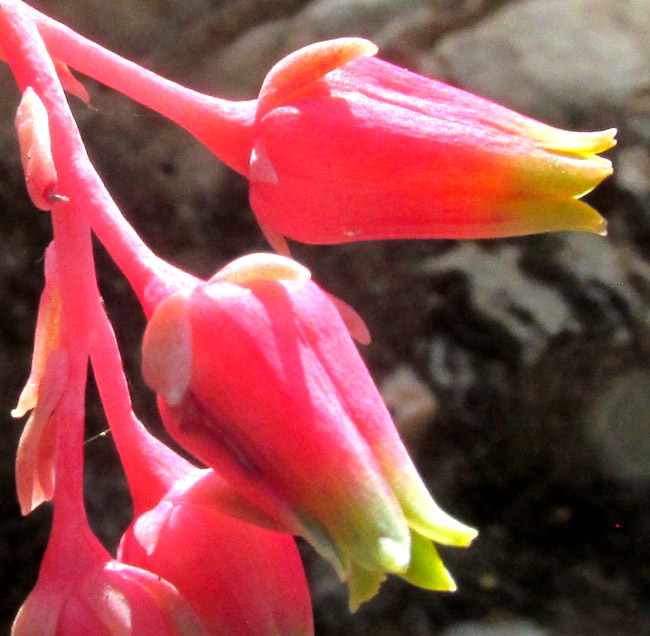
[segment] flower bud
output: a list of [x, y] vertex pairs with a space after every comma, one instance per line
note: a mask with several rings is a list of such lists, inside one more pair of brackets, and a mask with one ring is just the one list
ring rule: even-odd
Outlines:
[[[193, 469], [188, 472], [187, 477], [166, 495], [154, 509], [139, 516], [123, 536], [118, 553], [119, 560], [155, 573], [172, 584], [188, 602], [209, 634], [224, 636], [313, 636], [313, 625], [309, 592], [301, 560], [293, 537], [254, 526], [221, 512], [223, 483], [210, 471]], [[197, 484], [202, 492], [198, 498], [193, 493]], [[213, 481], [207, 490], [200, 482]]]
[[93, 563], [84, 568], [75, 568], [66, 573], [49, 574], [42, 568], [38, 583], [19, 611], [12, 628], [11, 636], [121, 636], [126, 633], [141, 636], [209, 636], [190, 607], [173, 586], [155, 574], [108, 559], [104, 562]]

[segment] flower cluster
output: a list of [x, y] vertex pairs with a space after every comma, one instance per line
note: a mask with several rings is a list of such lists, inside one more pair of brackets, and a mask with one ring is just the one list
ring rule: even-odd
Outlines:
[[[9, 63], [22, 94], [15, 119], [27, 187], [34, 205], [52, 216], [53, 240], [45, 257], [45, 285], [38, 314], [32, 369], [13, 416], [29, 415], [15, 458], [17, 490], [23, 515], [48, 500], [54, 500], [52, 530], [37, 584], [14, 620], [13, 636], [135, 635], [306, 636], [314, 633], [309, 592], [293, 535], [303, 536], [330, 562], [349, 587], [351, 609], [375, 595], [387, 574], [395, 574], [420, 587], [448, 592], [456, 588], [434, 545], [468, 546], [477, 532], [448, 515], [435, 502], [414, 467], [353, 340], [370, 341], [363, 321], [350, 307], [321, 289], [304, 267], [291, 259], [287, 238], [310, 243], [337, 243], [369, 239], [497, 237], [566, 229], [605, 233], [605, 220], [579, 198], [612, 172], [610, 162], [596, 155], [614, 144], [614, 132], [572, 133], [552, 128], [482, 99], [374, 58], [376, 47], [366, 40], [347, 38], [311, 45], [283, 59], [268, 74], [255, 101], [229, 102], [183, 88], [115, 55], [17, 0], [0, 0], [0, 57]], [[123, 218], [90, 163], [63, 91], [90, 100], [69, 66], [112, 87], [175, 120], [250, 181], [250, 202], [276, 254], [243, 255], [204, 281], [174, 267], [152, 253]], [[142, 377], [157, 394], [160, 416], [170, 436], [206, 467], [192, 465], [150, 434], [134, 414], [115, 336], [99, 295], [91, 246], [91, 231], [101, 240], [138, 295], [148, 321], [142, 348]], [[89, 362], [133, 498], [134, 518], [112, 557], [89, 528], [83, 502], [83, 404]]]

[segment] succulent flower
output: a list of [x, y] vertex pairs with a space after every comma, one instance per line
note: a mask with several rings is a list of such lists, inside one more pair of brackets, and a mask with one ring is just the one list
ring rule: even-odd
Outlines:
[[149, 433], [133, 413], [115, 337], [105, 312], [101, 308], [90, 356], [101, 397], [122, 464], [126, 473], [134, 509], [134, 519], [122, 538], [118, 552], [118, 561], [152, 572], [173, 585], [196, 613], [207, 633], [222, 636], [312, 636], [313, 630], [310, 595], [301, 560], [292, 536], [252, 525], [250, 521], [267, 526], [278, 526], [243, 501], [226, 482], [210, 469], [200, 469], [192, 465]]
[[148, 324], [143, 345], [143, 374], [148, 384], [159, 394], [159, 408], [168, 431], [181, 445], [209, 466], [217, 469], [242, 495], [270, 516], [282, 520], [313, 543], [349, 582], [353, 608], [376, 592], [386, 573], [395, 573], [423, 587], [446, 590], [455, 588], [431, 541], [465, 547], [477, 533], [444, 513], [433, 501], [405, 450], [388, 412], [333, 302], [310, 278], [308, 270], [287, 258], [270, 255], [252, 255], [236, 260], [194, 291], [176, 293], [160, 304]]
[[210, 470], [199, 470], [189, 466], [186, 475], [164, 496], [156, 507], [138, 516], [122, 538], [118, 552], [118, 560], [151, 571], [171, 583], [189, 603], [209, 634], [221, 636], [312, 636], [313, 630], [310, 595], [300, 556], [292, 536], [252, 525], [225, 513], [221, 508], [224, 504], [222, 491], [231, 489]]
[[361, 240], [415, 238], [490, 238], [562, 230], [605, 231], [605, 220], [580, 198], [613, 172], [609, 161], [596, 155], [614, 145], [615, 130], [580, 134], [553, 128], [472, 94], [372, 57], [377, 47], [364, 40], [349, 38], [310, 45], [283, 59], [267, 74], [258, 100], [249, 170], [251, 205], [262, 225], [282, 250], [282, 236], [309, 243], [338, 243]]
[[[85, 558], [67, 562], [67, 567], [59, 561], [52, 569], [46, 553], [38, 583], [19, 611], [12, 629], [12, 636], [120, 636], [135, 633], [139, 636], [208, 636], [195, 614], [175, 588], [155, 574], [117, 562], [106, 555], [102, 556], [98, 544]], [[75, 542], [80, 553], [85, 552], [86, 546], [79, 545], [84, 541], [77, 536]], [[48, 549], [51, 560], [54, 548]]]
[[296, 51], [277, 63], [265, 77], [257, 100], [235, 102], [204, 95], [170, 82], [120, 57], [37, 12], [32, 12], [53, 56], [167, 116], [193, 134], [225, 162], [250, 180], [250, 204], [273, 248], [288, 255], [285, 237], [308, 243], [339, 243], [362, 240], [408, 238], [493, 238], [562, 230], [579, 230], [605, 234], [606, 222], [591, 206], [579, 200], [613, 172], [610, 161], [597, 155], [615, 145], [615, 129], [596, 132], [572, 132], [554, 128], [470, 93], [375, 58], [377, 46], [361, 38], [344, 38], [316, 43]]

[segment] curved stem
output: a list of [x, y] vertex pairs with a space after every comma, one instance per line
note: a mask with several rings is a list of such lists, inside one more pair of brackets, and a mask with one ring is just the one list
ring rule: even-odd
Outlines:
[[[53, 205], [52, 216], [61, 299], [61, 331], [60, 346], [67, 352], [68, 374], [66, 385], [56, 411], [55, 505], [52, 533], [50, 545], [56, 545], [56, 559], [70, 557], [76, 562], [100, 553], [102, 548], [93, 537], [87, 521], [83, 499], [83, 450], [84, 410], [89, 341], [88, 337], [93, 323], [93, 309], [87, 300], [93, 294], [97, 295], [90, 230], [85, 217], [78, 207], [78, 200], [72, 196], [69, 201], [59, 201]], [[74, 161], [74, 149], [65, 143], [71, 119], [66, 102], [52, 63], [34, 25], [26, 19], [12, 0], [8, 0], [0, 5], [0, 30], [4, 48], [16, 79], [22, 90], [31, 85], [39, 94], [48, 111], [54, 161]], [[61, 184], [73, 188], [73, 174], [67, 170], [61, 170]], [[85, 539], [86, 552], [69, 540], [71, 535]]]
[[[14, 0], [4, 0], [0, 10], [0, 25], [5, 51], [20, 88], [32, 87], [47, 110], [53, 157], [59, 176], [56, 186], [57, 198], [51, 207], [62, 304], [61, 331], [61, 347], [68, 352], [68, 380], [58, 411], [55, 496], [57, 503], [55, 507], [55, 526], [67, 525], [71, 519], [82, 526], [87, 525], [83, 502], [83, 431], [85, 388], [91, 334], [97, 326], [106, 341], [107, 326], [96, 283], [88, 214], [96, 230], [134, 285], [146, 309], [151, 310], [164, 293], [170, 293], [183, 284], [195, 284], [195, 278], [167, 265], [152, 253], [123, 219], [91, 165], [57, 77], [53, 64], [35, 27], [22, 13], [21, 6]], [[131, 408], [123, 375], [116, 378], [124, 384], [114, 389], [122, 407]], [[114, 356], [119, 365], [119, 354], [115, 347]], [[117, 375], [112, 367], [113, 382]]]
[[120, 92], [172, 120], [194, 135], [225, 163], [242, 174], [246, 175], [252, 146], [252, 132], [257, 100], [235, 102], [221, 99], [194, 91], [157, 75], [85, 38], [64, 25], [29, 7], [29, 15], [35, 21], [51, 55], [75, 69]]
[[[57, 144], [61, 150], [55, 160], [60, 176], [57, 186], [57, 193], [83, 203], [83, 209], [78, 211], [87, 217], [93, 230], [128, 279], [138, 296], [146, 314], [150, 315], [159, 301], [176, 290], [197, 284], [197, 279], [167, 263], [154, 254], [123, 217], [91, 164], [55, 75], [53, 81], [48, 84], [42, 81], [43, 72], [28, 79], [22, 72], [16, 75], [22, 90], [28, 85], [32, 85], [44, 103], [49, 114], [55, 116], [50, 126], [53, 145]], [[37, 56], [31, 48], [24, 51], [24, 56], [36, 55], [35, 65], [44, 64], [42, 58], [46, 58], [51, 71], [55, 72], [48, 54], [44, 49]], [[39, 14], [19, 1], [15, 0], [11, 3], [16, 8], [12, 16], [25, 9], [29, 18]], [[65, 115], [57, 111], [65, 109]], [[55, 125], [56, 117], [61, 121]], [[56, 90], [52, 87], [56, 81]]]
[[156, 505], [177, 479], [184, 477], [192, 466], [148, 432], [133, 412], [128, 388], [118, 347], [112, 327], [104, 309], [100, 306], [91, 345], [91, 358], [95, 379], [116, 446], [129, 483], [129, 487], [133, 500], [136, 518]]
[[173, 266], [153, 253], [122, 215], [84, 152], [84, 159], [76, 165], [78, 193], [86, 199], [85, 213], [93, 230], [118, 266], [127, 278], [139, 299], [145, 313], [149, 317], [159, 302], [171, 294], [181, 289], [194, 286], [200, 281], [193, 276]]

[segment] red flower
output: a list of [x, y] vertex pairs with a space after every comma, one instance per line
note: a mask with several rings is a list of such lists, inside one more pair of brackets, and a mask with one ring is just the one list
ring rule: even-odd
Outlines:
[[377, 50], [370, 42], [352, 38], [314, 44], [287, 57], [271, 70], [263, 84], [258, 102], [249, 172], [251, 204], [261, 224], [281, 250], [283, 235], [306, 243], [336, 243], [360, 240], [410, 238], [488, 238], [561, 230], [582, 230], [605, 233], [605, 220], [587, 204], [577, 200], [612, 172], [611, 163], [595, 155], [613, 146], [615, 130], [592, 133], [573, 133], [553, 128], [474, 95], [371, 57]]
[[190, 452], [223, 475], [243, 495], [271, 517], [282, 521], [310, 540], [349, 580], [353, 607], [374, 594], [386, 572], [396, 573], [419, 585], [435, 589], [453, 589], [454, 585], [429, 539], [452, 545], [467, 545], [477, 533], [441, 512], [430, 496], [415, 469], [333, 302], [309, 277], [309, 272], [289, 259], [265, 255], [254, 255], [237, 260], [195, 290], [172, 295], [157, 308], [146, 330], [143, 348], [143, 371], [146, 381], [158, 392], [161, 415], [170, 434]]
[[[310, 595], [299, 554], [293, 537], [251, 525], [220, 511], [220, 506], [230, 508], [229, 503], [238, 501], [236, 496], [229, 497], [229, 488], [210, 470], [193, 469], [188, 466], [184, 480], [179, 480], [154, 509], [140, 515], [123, 536], [118, 553], [119, 560], [155, 573], [172, 584], [189, 603], [208, 633], [220, 636], [274, 636], [278, 634], [310, 636], [313, 632]], [[232, 501], [224, 503], [220, 500], [224, 493]]]
[[294, 537], [251, 525], [250, 521], [276, 527], [276, 522], [262, 516], [239, 497], [228, 484], [211, 470], [194, 467], [149, 433], [133, 413], [115, 337], [104, 311], [100, 308], [91, 354], [93, 370], [111, 429], [127, 478], [134, 506], [134, 521], [123, 536], [118, 553], [118, 561], [156, 574], [174, 587], [195, 613], [208, 634], [222, 636], [275, 636], [282, 634], [297, 636], [312, 636], [313, 628], [309, 591]]
[[491, 238], [561, 230], [605, 231], [605, 221], [592, 207], [578, 200], [613, 172], [610, 161], [596, 156], [614, 145], [615, 129], [583, 133], [556, 129], [474, 95], [375, 58], [376, 45], [360, 38], [344, 38], [310, 45], [281, 60], [267, 75], [257, 101], [232, 102], [197, 93], [160, 77], [108, 51], [31, 9], [51, 53], [58, 59], [163, 114], [188, 130], [225, 162], [250, 180], [250, 203], [274, 249], [288, 254], [285, 237], [309, 243], [337, 243], [361, 240], [404, 238]]
[[[21, 608], [12, 627], [12, 636], [118, 636], [124, 634], [136, 634], [140, 636], [208, 636], [195, 614], [175, 588], [155, 574], [114, 561], [91, 538], [92, 547], [83, 543], [88, 539], [75, 535], [75, 543], [81, 556], [74, 559], [60, 557], [56, 552], [65, 552], [65, 548], [50, 543], [41, 570], [38, 583]], [[66, 537], [66, 541], [71, 542], [72, 537]]]

